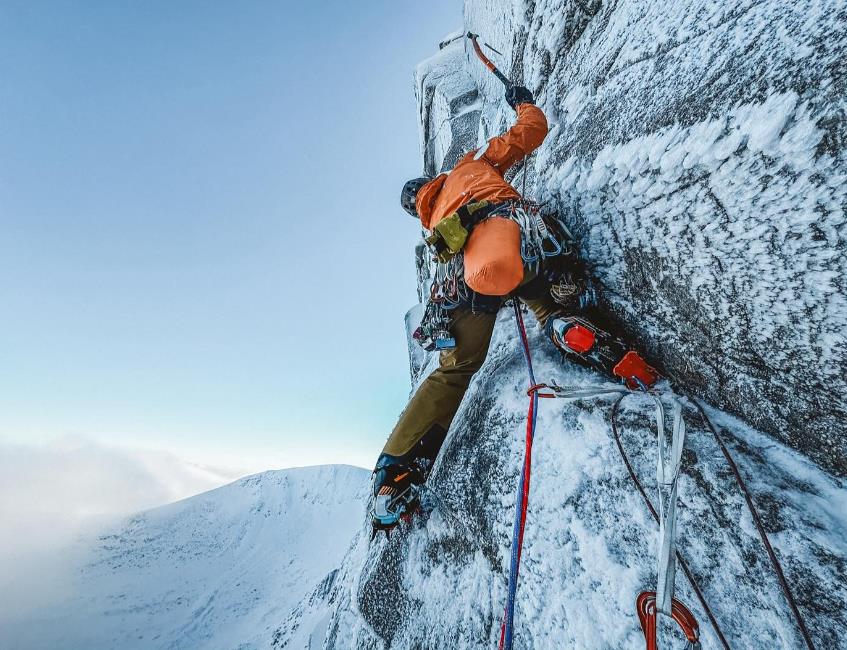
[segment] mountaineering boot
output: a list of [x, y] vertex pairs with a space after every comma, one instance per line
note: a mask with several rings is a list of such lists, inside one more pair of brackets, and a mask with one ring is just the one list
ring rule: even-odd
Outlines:
[[559, 317], [549, 320], [547, 328], [552, 341], [560, 351], [590, 367], [623, 379], [627, 387], [634, 390], [639, 389], [646, 390], [658, 381], [659, 375], [636, 351], [630, 350], [624, 342], [592, 325], [589, 321], [575, 317]]
[[430, 463], [429, 459], [417, 459], [407, 463], [383, 453], [379, 458], [374, 473], [374, 495], [372, 529], [372, 540], [380, 529], [386, 531], [386, 536], [395, 527], [404, 516], [414, 513], [419, 503], [420, 491], [426, 477], [426, 472]]

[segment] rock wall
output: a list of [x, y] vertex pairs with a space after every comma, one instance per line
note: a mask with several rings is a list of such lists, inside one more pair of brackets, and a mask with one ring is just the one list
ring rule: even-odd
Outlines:
[[[343, 650], [496, 649], [506, 594], [516, 488], [523, 457], [527, 377], [510, 310], [500, 312], [488, 359], [474, 380], [455, 419], [428, 484], [436, 496], [433, 510], [397, 528], [388, 540], [382, 535], [370, 542], [370, 521], [365, 519], [341, 566], [279, 625], [272, 647]], [[568, 648], [635, 650], [645, 647], [635, 610], [635, 595], [656, 585], [657, 528], [632, 484], [611, 435], [608, 400], [541, 400], [533, 457], [531, 491], [515, 616], [515, 649], [528, 650]], [[733, 650], [804, 647], [741, 496], [713, 439], [690, 406], [685, 411], [689, 429], [680, 484], [679, 549], [691, 567]], [[714, 411], [711, 416], [723, 430], [764, 516], [767, 529], [819, 648], [840, 648], [847, 617], [847, 526], [843, 512], [847, 488], [799, 454], [728, 417]], [[652, 401], [644, 395], [625, 399], [619, 421], [625, 447], [651, 498], [655, 498], [656, 448]], [[594, 386], [603, 381], [594, 372], [565, 365], [529, 315], [529, 334], [537, 377], [564, 385]], [[677, 571], [677, 596], [690, 606], [700, 624], [704, 650], [722, 647], [684, 576]], [[678, 638], [667, 647], [684, 647]]]
[[[775, 0], [723, 3], [701, 0], [599, 2], [590, 0], [515, 2], [466, 0], [465, 29], [480, 33], [501, 55], [488, 52], [513, 79], [530, 87], [553, 127], [542, 149], [529, 161], [528, 195], [556, 206], [568, 221], [605, 289], [605, 300], [625, 321], [653, 359], [695, 394], [737, 415], [841, 475], [847, 474], [847, 235], [844, 210], [847, 205], [847, 9], [843, 3]], [[424, 162], [430, 174], [449, 168], [461, 154], [510, 124], [514, 114], [502, 100], [503, 86], [477, 61], [466, 38], [451, 43], [417, 69]]]
[[[737, 458], [818, 648], [840, 648], [847, 619], [847, 486], [820, 466], [845, 475], [845, 223], [845, 9], [834, 3], [765, 1], [724, 3], [690, 0], [557, 0], [517, 2], [465, 0], [465, 30], [477, 32], [502, 54], [493, 56], [506, 72], [532, 89], [553, 125], [545, 144], [526, 166], [529, 196], [555, 205], [570, 223], [605, 290], [605, 299], [640, 337], [649, 354], [690, 389], [766, 433], [716, 409], [710, 411]], [[365, 520], [340, 567], [282, 623], [273, 638], [273, 648], [393, 649], [497, 647], [505, 601], [516, 487], [523, 457], [527, 378], [509, 310], [502, 310], [486, 361], [468, 389], [428, 482], [432, 510], [399, 527], [391, 538], [369, 541], [369, 521]], [[610, 430], [608, 402], [542, 400], [533, 455], [532, 485], [515, 617], [515, 648], [644, 648], [634, 605], [636, 594], [655, 585], [657, 530], [624, 467]], [[685, 404], [688, 434], [680, 483], [679, 546], [733, 650], [804, 647], [748, 513], [717, 447], [690, 404]], [[511, 124], [514, 114], [502, 100], [503, 89], [458, 38], [416, 69], [424, 165], [430, 174], [449, 169], [460, 155]], [[655, 490], [656, 435], [650, 426], [653, 403], [644, 395], [627, 396], [620, 419], [624, 445], [651, 497]], [[563, 361], [529, 315], [529, 335], [537, 378], [565, 385], [596, 386], [606, 379]], [[699, 619], [704, 649], [721, 647], [687, 580], [677, 572], [676, 592]], [[436, 359], [410, 352], [414, 382], [427, 375]], [[417, 251], [419, 281], [425, 280], [424, 255]], [[414, 324], [415, 310], [407, 314], [407, 332]]]

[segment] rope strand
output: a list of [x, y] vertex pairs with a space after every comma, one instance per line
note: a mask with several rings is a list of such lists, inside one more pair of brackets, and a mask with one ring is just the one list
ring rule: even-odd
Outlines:
[[[619, 451], [630, 476], [656, 523], [659, 523], [659, 515], [638, 478], [623, 447], [617, 426], [616, 419], [620, 404], [627, 394], [622, 394], [613, 404], [610, 418], [612, 431]], [[715, 617], [685, 560], [677, 549], [676, 554], [677, 560], [709, 620], [724, 649], [729, 650], [731, 649]]]
[[540, 386], [535, 380], [528, 340], [518, 298], [513, 298], [513, 304], [519, 336], [529, 376], [529, 388], [528, 393], [530, 398], [527, 419], [524, 460], [517, 492], [515, 518], [514, 523], [507, 600], [501, 629], [499, 650], [511, 650], [513, 642], [513, 630], [514, 608], [527, 511], [530, 486], [532, 444], [534, 437]]
[[777, 577], [783, 592], [806, 645], [809, 650], [816, 650], [804, 620], [786, 580], [782, 567], [769, 541], [760, 516], [744, 481], [735, 462], [717, 430], [698, 401], [689, 395], [689, 398], [697, 408], [704, 421], [712, 433], [734, 476], [736, 482], [743, 495], [750, 513]]

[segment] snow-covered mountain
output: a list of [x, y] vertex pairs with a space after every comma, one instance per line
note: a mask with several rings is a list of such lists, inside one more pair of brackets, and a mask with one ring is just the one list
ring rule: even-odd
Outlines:
[[71, 596], [55, 607], [49, 608], [3, 632], [2, 648], [132, 649], [199, 648], [268, 648], [274, 631], [293, 607], [339, 565], [353, 533], [363, 522], [370, 472], [352, 466], [320, 466], [265, 472], [185, 500], [132, 516], [118, 529], [78, 543], [90, 549], [73, 579]]

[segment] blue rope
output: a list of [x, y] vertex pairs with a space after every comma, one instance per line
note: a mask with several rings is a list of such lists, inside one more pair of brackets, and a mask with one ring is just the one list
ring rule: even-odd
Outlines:
[[[517, 490], [515, 515], [511, 553], [510, 572], [509, 576], [507, 602], [503, 626], [503, 631], [501, 647], [505, 650], [512, 650], [514, 607], [520, 561], [520, 534], [522, 518], [522, 510], [521, 506], [524, 489], [527, 479], [527, 467], [525, 461], [522, 466], [520, 479]], [[517, 298], [513, 298], [516, 321], [530, 380], [530, 388], [536, 385], [529, 348], [519, 302]], [[538, 407], [538, 392], [534, 390], [531, 393], [531, 408], [532, 414], [528, 434], [527, 446], [531, 446], [534, 437]]]

